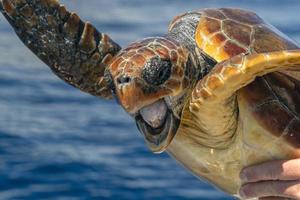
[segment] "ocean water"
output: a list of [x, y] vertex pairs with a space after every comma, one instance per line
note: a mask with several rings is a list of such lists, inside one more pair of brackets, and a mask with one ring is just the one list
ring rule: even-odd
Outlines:
[[[134, 123], [118, 105], [113, 102], [101, 100], [83, 93], [66, 84], [53, 75], [47, 67], [22, 45], [4, 18], [0, 15], [0, 199], [8, 200], [23, 199], [29, 200], [50, 199], [76, 200], [81, 199], [148, 200], [181, 200], [192, 199], [203, 200], [216, 199], [233, 199], [187, 172], [166, 154], [154, 155], [147, 148]], [[300, 42], [300, 0], [288, 0], [282, 1], [266, 0], [147, 0], [65, 0], [61, 1], [71, 10], [75, 11], [85, 20], [91, 21], [99, 30], [110, 34], [112, 38], [123, 46], [134, 40], [149, 36], [162, 35], [166, 32], [168, 23], [173, 17], [186, 11], [208, 7], [238, 7], [252, 10], [295, 40]]]

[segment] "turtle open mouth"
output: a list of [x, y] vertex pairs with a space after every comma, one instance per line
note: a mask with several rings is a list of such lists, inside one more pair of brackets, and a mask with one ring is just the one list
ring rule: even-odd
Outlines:
[[168, 107], [164, 100], [160, 100], [152, 104], [141, 109], [140, 110], [135, 119], [139, 130], [142, 132], [149, 147], [154, 153], [159, 153], [164, 151], [170, 143], [174, 137], [176, 133], [179, 126], [180, 121], [176, 118], [172, 112]]

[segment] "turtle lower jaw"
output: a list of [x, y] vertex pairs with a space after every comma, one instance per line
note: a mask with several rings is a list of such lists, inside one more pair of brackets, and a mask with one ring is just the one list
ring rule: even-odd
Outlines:
[[160, 127], [154, 128], [147, 123], [139, 113], [136, 117], [135, 116], [137, 126], [140, 131], [144, 136], [147, 144], [151, 151], [155, 153], [160, 153], [166, 150], [166, 149], [171, 142], [174, 137], [175, 136], [180, 123], [179, 119], [175, 117], [171, 110], [168, 109], [165, 117], [164, 121]]

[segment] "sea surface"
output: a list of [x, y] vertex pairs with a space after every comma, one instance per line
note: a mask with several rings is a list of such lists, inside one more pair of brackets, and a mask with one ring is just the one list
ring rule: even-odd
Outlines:
[[[232, 199], [203, 181], [199, 180], [185, 170], [166, 154], [154, 155], [149, 151], [137, 130], [134, 121], [113, 101], [104, 101], [83, 93], [66, 84], [60, 80], [20, 42], [4, 18], [0, 15], [0, 200], [26, 199], [31, 200], [49, 199], [66, 200], [88, 199], [137, 200], [187, 200], [191, 199], [204, 200], [217, 200]], [[100, 31], [108, 33], [112, 38], [123, 46], [138, 39], [149, 36], [163, 35], [167, 31], [168, 22], [175, 16], [186, 11], [208, 7], [238, 7], [252, 10], [296, 41], [300, 41], [300, 0], [294, 0], [143, 0], [66, 0], [62, 1], [70, 10], [76, 11], [85, 20], [91, 21]]]

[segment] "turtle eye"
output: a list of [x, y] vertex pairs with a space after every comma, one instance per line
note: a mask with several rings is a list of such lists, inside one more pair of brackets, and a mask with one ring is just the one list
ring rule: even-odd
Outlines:
[[165, 60], [158, 57], [156, 57], [147, 62], [142, 72], [142, 77], [148, 84], [157, 86], [162, 84], [166, 81], [168, 80], [171, 75], [171, 72], [172, 64], [169, 60]]

